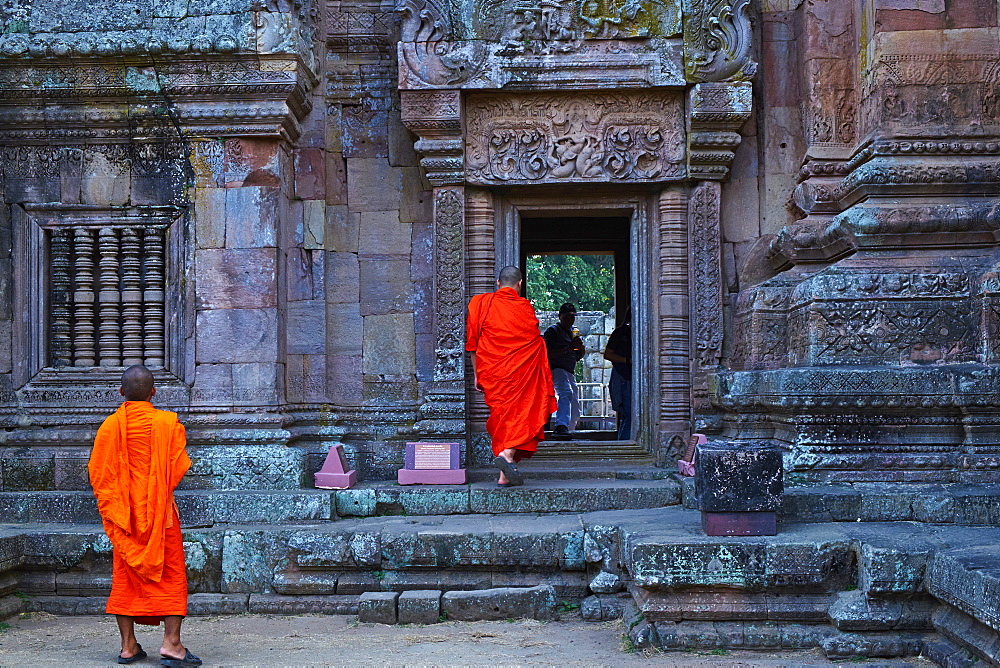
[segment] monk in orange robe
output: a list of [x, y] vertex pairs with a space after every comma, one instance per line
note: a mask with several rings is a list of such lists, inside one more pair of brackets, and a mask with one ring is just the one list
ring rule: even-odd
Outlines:
[[130, 664], [144, 659], [147, 655], [135, 638], [134, 623], [153, 625], [164, 623], [163, 643], [160, 649], [161, 665], [182, 668], [201, 665], [202, 661], [183, 646], [180, 639], [181, 622], [187, 613], [188, 588], [180, 522], [173, 491], [191, 464], [185, 450], [186, 442], [185, 431], [174, 413], [155, 409], [150, 402], [156, 391], [151, 372], [137, 364], [124, 371], [120, 392], [125, 400], [119, 409], [104, 421], [97, 433], [88, 466], [89, 474], [104, 528], [113, 546], [113, 567], [112, 588], [106, 607], [107, 613], [116, 615], [123, 644], [117, 663]]
[[499, 486], [522, 485], [523, 480], [514, 463], [535, 454], [539, 441], [544, 440], [544, 427], [556, 407], [552, 378], [549, 368], [545, 343], [540, 334], [538, 320], [530, 301], [519, 296], [522, 284], [521, 271], [515, 267], [506, 267], [501, 271], [495, 292], [473, 296], [469, 304], [467, 324], [467, 345], [478, 390], [483, 392], [490, 411], [486, 426], [491, 439], [495, 466], [500, 469]]

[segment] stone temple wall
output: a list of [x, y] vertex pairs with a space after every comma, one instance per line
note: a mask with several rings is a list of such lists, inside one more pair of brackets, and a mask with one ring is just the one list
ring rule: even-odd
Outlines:
[[471, 295], [491, 289], [497, 267], [517, 261], [520, 218], [586, 214], [631, 217], [632, 299], [637, 311], [637, 439], [664, 465], [695, 424], [718, 437], [773, 440], [786, 448], [789, 472], [810, 479], [996, 479], [996, 260], [999, 129], [997, 9], [993, 0], [815, 2], [675, 0], [534, 3], [403, 0], [396, 5], [339, 0], [90, 1], [6, 0], [0, 12], [0, 489], [84, 489], [83, 467], [95, 426], [118, 402], [115, 390], [122, 366], [141, 361], [157, 370], [159, 404], [182, 413], [196, 463], [185, 485], [215, 489], [307, 486], [329, 443], [341, 441], [364, 478], [392, 478], [408, 439], [460, 440], [473, 465], [487, 456], [483, 406], [470, 388], [463, 350], [463, 306]]

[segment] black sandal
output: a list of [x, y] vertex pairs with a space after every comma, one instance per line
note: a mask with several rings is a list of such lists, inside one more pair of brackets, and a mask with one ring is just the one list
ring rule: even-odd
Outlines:
[[141, 645], [137, 643], [138, 652], [130, 657], [123, 657], [119, 654], [117, 661], [118, 664], [131, 664], [141, 660], [147, 658], [147, 653], [142, 649]]
[[190, 668], [202, 665], [202, 660], [198, 657], [186, 649], [186, 653], [184, 658], [180, 659], [169, 657], [164, 657], [161, 655], [160, 665], [175, 668]]
[[518, 471], [516, 467], [513, 463], [509, 462], [501, 456], [494, 457], [493, 463], [504, 475], [508, 480], [512, 486], [519, 486], [523, 485], [523, 478]]

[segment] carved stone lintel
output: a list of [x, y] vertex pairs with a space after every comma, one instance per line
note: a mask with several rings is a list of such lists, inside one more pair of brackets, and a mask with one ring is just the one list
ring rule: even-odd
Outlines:
[[435, 186], [463, 184], [464, 178], [461, 93], [457, 90], [437, 90], [433, 91], [401, 91], [402, 120], [408, 129], [418, 135], [419, 139], [415, 144], [415, 149], [421, 156], [421, 166], [425, 169], [428, 180]]
[[689, 176], [696, 179], [724, 180], [727, 176], [735, 151], [741, 140], [738, 131], [750, 116], [752, 105], [751, 83], [746, 82], [730, 83], [704, 83], [693, 86], [689, 93], [689, 118], [688, 151]]
[[684, 30], [685, 68], [688, 81], [697, 83], [719, 81], [746, 81], [752, 78], [758, 65], [750, 58], [752, 33], [749, 15], [750, 9], [750, 0], [684, 0], [685, 26]]
[[638, 93], [526, 94], [481, 94], [470, 96], [467, 102], [467, 177], [470, 183], [492, 184], [594, 182], [649, 182], [679, 180], [684, 177], [683, 112], [681, 97], [675, 92], [642, 92]]

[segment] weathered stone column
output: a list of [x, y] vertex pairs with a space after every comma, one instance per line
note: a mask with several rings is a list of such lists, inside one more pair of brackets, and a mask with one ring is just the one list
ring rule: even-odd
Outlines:
[[659, 378], [659, 435], [656, 454], [657, 463], [663, 465], [669, 459], [673, 439], [679, 437], [683, 440], [689, 432], [691, 415], [690, 406], [689, 309], [688, 222], [687, 199], [682, 191], [676, 188], [668, 188], [661, 193], [658, 202], [659, 279], [658, 294], [659, 324], [658, 328]]
[[[484, 189], [466, 188], [466, 206], [467, 298], [494, 290], [496, 269], [495, 233], [496, 229], [494, 205], [495, 200], [491, 192]], [[470, 371], [467, 375], [466, 390], [468, 401], [468, 429], [474, 440], [479, 438], [478, 434], [485, 434], [485, 422], [488, 416], [488, 410], [482, 394], [476, 391], [473, 386], [474, 381]]]
[[434, 301], [434, 340], [435, 358], [432, 382], [426, 384], [418, 431], [424, 434], [457, 437], [465, 433], [465, 365], [464, 342], [465, 276], [465, 194], [460, 92], [456, 90], [434, 90], [430, 91], [401, 91], [402, 119], [407, 128], [420, 136], [414, 147], [421, 157], [420, 163], [433, 187], [433, 210], [434, 276], [432, 297]]

